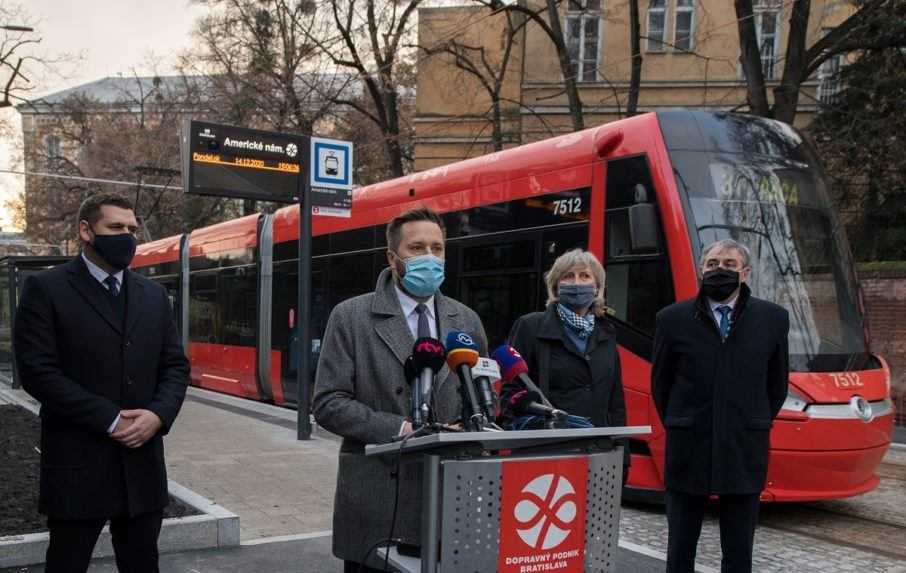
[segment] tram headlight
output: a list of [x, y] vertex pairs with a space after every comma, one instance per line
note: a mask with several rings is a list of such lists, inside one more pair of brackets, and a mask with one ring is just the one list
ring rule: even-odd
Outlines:
[[799, 391], [793, 386], [789, 384], [787, 396], [782, 406], [783, 411], [784, 410], [800, 412], [804, 412], [810, 401]]

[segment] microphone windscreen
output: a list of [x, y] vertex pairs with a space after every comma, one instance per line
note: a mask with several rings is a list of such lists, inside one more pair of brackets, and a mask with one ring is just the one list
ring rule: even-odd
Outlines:
[[521, 390], [510, 396], [509, 402], [509, 406], [515, 415], [519, 416], [525, 413], [525, 410], [530, 403], [542, 403], [541, 395], [537, 392], [525, 390]]
[[515, 348], [509, 345], [501, 345], [492, 353], [491, 357], [499, 363], [501, 370], [501, 378], [505, 384], [511, 381], [520, 374], [528, 373], [528, 367], [525, 361]]
[[412, 353], [413, 365], [416, 372], [420, 372], [427, 368], [436, 373], [442, 368], [446, 358], [446, 352], [444, 346], [439, 340], [428, 337], [424, 337], [416, 340]]
[[447, 336], [446, 340], [447, 352], [447, 363], [450, 368], [455, 370], [459, 365], [464, 364], [471, 368], [477, 364], [479, 357], [478, 347], [474, 340], [469, 334], [458, 331], [451, 331]]

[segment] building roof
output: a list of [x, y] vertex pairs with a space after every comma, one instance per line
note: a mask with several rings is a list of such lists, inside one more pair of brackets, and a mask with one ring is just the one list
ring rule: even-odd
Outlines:
[[[61, 105], [73, 97], [82, 97], [96, 102], [101, 105], [133, 104], [156, 88], [163, 92], [177, 96], [190, 90], [204, 90], [215, 77], [202, 75], [185, 76], [176, 75], [172, 76], [107, 77], [46, 95], [15, 106], [17, 111], [22, 114], [52, 113], [55, 107]], [[344, 98], [353, 98], [363, 94], [362, 83], [354, 74], [300, 74], [297, 78], [297, 83], [301, 91], [317, 90], [325, 92], [341, 92]]]

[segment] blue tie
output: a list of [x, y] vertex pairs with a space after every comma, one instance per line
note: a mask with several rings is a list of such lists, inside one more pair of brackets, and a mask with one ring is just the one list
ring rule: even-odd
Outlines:
[[430, 328], [427, 311], [427, 305], [420, 303], [416, 306], [415, 310], [418, 315], [418, 321], [417, 332], [418, 338], [425, 338], [431, 336]]
[[732, 310], [730, 306], [723, 305], [716, 308], [718, 312], [719, 312], [721, 316], [719, 326], [719, 330], [722, 341], [726, 339], [730, 326], [730, 321], [729, 316]]
[[118, 296], [119, 290], [119, 285], [116, 279], [113, 275], [109, 275], [103, 281], [108, 287], [108, 291], [110, 296], [114, 298]]

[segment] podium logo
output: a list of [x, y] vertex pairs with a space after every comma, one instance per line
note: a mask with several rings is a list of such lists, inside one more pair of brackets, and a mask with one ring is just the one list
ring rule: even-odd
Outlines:
[[517, 532], [520, 538], [532, 548], [546, 550], [555, 548], [564, 542], [572, 531], [572, 524], [577, 518], [576, 491], [571, 482], [565, 476], [554, 474], [544, 474], [530, 481], [522, 490], [519, 500], [514, 509], [514, 514], [517, 524]]

